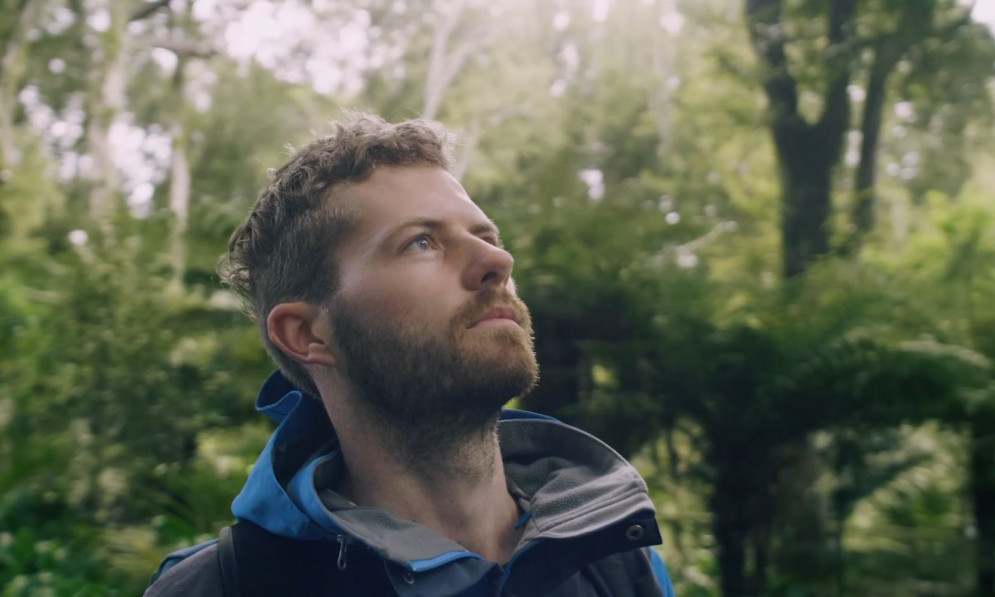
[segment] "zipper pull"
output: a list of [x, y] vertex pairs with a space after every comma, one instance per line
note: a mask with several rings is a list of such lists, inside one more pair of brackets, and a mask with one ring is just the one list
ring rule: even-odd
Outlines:
[[336, 538], [340, 545], [337, 561], [337, 565], [338, 569], [344, 571], [347, 566], [347, 549], [351, 539], [349, 536], [343, 535], [337, 535]]

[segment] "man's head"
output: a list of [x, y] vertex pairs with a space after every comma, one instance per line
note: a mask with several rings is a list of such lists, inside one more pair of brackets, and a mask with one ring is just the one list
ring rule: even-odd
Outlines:
[[447, 171], [446, 134], [438, 125], [415, 121], [393, 125], [363, 114], [338, 124], [335, 135], [313, 141], [279, 169], [245, 224], [234, 234], [221, 274], [250, 304], [267, 348], [290, 380], [311, 394], [319, 394], [314, 380], [330, 370], [347, 379], [377, 417], [401, 417], [414, 421], [432, 414], [477, 419], [495, 411], [508, 399], [532, 387], [537, 375], [528, 311], [515, 294], [510, 277], [513, 259], [501, 246], [497, 230]]
[[229, 250], [219, 263], [219, 273], [226, 284], [240, 296], [259, 328], [266, 349], [284, 373], [295, 385], [316, 396], [317, 392], [312, 379], [303, 366], [276, 346], [267, 331], [267, 319], [273, 307], [283, 302], [300, 301], [322, 304], [330, 299], [337, 287], [336, 248], [354, 224], [355, 214], [337, 192], [344, 186], [366, 180], [378, 166], [427, 166], [448, 169], [447, 134], [440, 126], [418, 121], [391, 125], [374, 116], [360, 113], [334, 124], [333, 135], [318, 138], [294, 153], [290, 160], [272, 174], [270, 184], [262, 193], [246, 222], [235, 231], [229, 242]]

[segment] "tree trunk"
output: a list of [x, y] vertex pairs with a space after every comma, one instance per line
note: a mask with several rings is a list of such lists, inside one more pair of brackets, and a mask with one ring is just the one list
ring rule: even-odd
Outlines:
[[781, 225], [784, 277], [790, 278], [804, 272], [815, 259], [828, 253], [830, 248], [827, 225], [830, 213], [831, 164], [819, 159], [795, 159], [786, 164], [782, 171], [783, 193], [782, 221]]
[[[5, 18], [0, 24], [0, 56], [6, 56], [9, 45], [15, 42], [15, 40], [25, 29], [21, 19], [28, 7], [29, 0], [0, 0], [0, 10], [5, 14]], [[0, 80], [2, 80], [4, 73], [3, 69], [5, 65], [0, 67]]]
[[789, 68], [785, 43], [782, 0], [745, 0], [751, 45], [764, 68], [762, 84], [768, 99], [768, 113], [782, 178], [782, 254], [784, 275], [789, 278], [803, 273], [814, 259], [829, 252], [829, 222], [832, 172], [838, 163], [846, 131], [849, 125], [850, 106], [847, 91], [850, 77], [852, 50], [849, 43], [856, 12], [855, 0], [832, 0], [828, 7], [827, 74], [822, 113], [818, 121], [810, 125], [800, 114], [797, 83]]
[[766, 594], [771, 532], [776, 503], [771, 488], [777, 476], [773, 447], [759, 444], [753, 439], [742, 436], [730, 442], [730, 434], [736, 431], [712, 429], [708, 434], [710, 446], [707, 459], [714, 471], [714, 484], [709, 506], [714, 515], [713, 530], [718, 549], [718, 558], [722, 596], [727, 597], [757, 596]]
[[[112, 150], [109, 138], [111, 126], [124, 109], [126, 101], [126, 70], [127, 14], [125, 3], [120, 0], [112, 0], [109, 7], [111, 18], [110, 26], [105, 33], [99, 34], [103, 51], [103, 63], [96, 66], [95, 70], [97, 74], [87, 102], [88, 122], [87, 136], [89, 152], [94, 161], [97, 179], [91, 191], [89, 199], [89, 214], [106, 232], [110, 231], [109, 217], [116, 207], [116, 198], [119, 191], [119, 178], [113, 163]], [[85, 18], [86, 14], [80, 14], [78, 18]]]
[[184, 126], [184, 70], [187, 60], [186, 56], [179, 54], [173, 81], [172, 89], [175, 99], [172, 116], [171, 132], [172, 142], [170, 164], [169, 206], [173, 219], [170, 234], [170, 257], [173, 275], [172, 284], [175, 289], [181, 290], [186, 269], [186, 247], [185, 240], [189, 217], [189, 209], [191, 186], [191, 177], [187, 151], [188, 147], [188, 139]]
[[187, 153], [187, 137], [180, 121], [173, 124], [172, 137], [171, 172], [169, 194], [169, 204], [173, 219], [173, 224], [170, 236], [170, 251], [173, 274], [173, 286], [178, 289], [182, 287], [186, 266], [186, 251], [185, 238], [188, 225], [190, 193], [190, 171]]
[[995, 422], [988, 415], [977, 415], [971, 423], [970, 462], [970, 488], [977, 530], [976, 553], [976, 571], [977, 593], [978, 597], [995, 597]]
[[858, 167], [855, 178], [854, 193], [854, 202], [852, 211], [853, 235], [844, 248], [844, 252], [848, 253], [858, 249], [865, 235], [872, 230], [876, 223], [876, 196], [875, 191], [877, 162], [876, 160], [883, 117], [887, 81], [897, 61], [895, 52], [888, 40], [883, 40], [875, 46], [873, 61], [868, 76], [864, 107], [861, 125], [861, 138]]
[[716, 468], [715, 486], [711, 500], [711, 509], [714, 515], [713, 530], [718, 550], [718, 558], [721, 592], [724, 597], [742, 597], [747, 594], [745, 571], [746, 565], [746, 543], [750, 531], [745, 510], [745, 496], [737, 480], [738, 472], [729, 469], [734, 467], [719, 464]]
[[[647, 108], [654, 121], [659, 139], [658, 154], [663, 162], [669, 157], [671, 146], [672, 111], [674, 104], [672, 96], [671, 78], [675, 76], [675, 70], [672, 63], [675, 43], [673, 37], [669, 32], [662, 31], [652, 37], [651, 58], [652, 74], [647, 91]], [[661, 19], [673, 16], [678, 13], [676, 0], [664, 0], [661, 7]]]
[[718, 547], [718, 558], [721, 593], [724, 597], [742, 597], [746, 595], [744, 574], [746, 561], [745, 552], [745, 541], [746, 533], [744, 529], [730, 521], [722, 521], [717, 517], [713, 527]]
[[4, 184], [12, 174], [12, 166], [16, 165], [19, 156], [13, 139], [14, 116], [17, 96], [26, 66], [27, 57], [23, 42], [23, 33], [27, 28], [27, 21], [32, 20], [28, 15], [28, 0], [18, 0], [4, 25], [0, 27], [0, 185]]
[[0, 59], [0, 102], [0, 184], [7, 182], [8, 177], [12, 175], [12, 166], [16, 165], [18, 157], [13, 135], [14, 119], [14, 109], [21, 76], [26, 57], [21, 46], [15, 39], [6, 45], [5, 53]]
[[435, 119], [445, 93], [468, 57], [465, 43], [450, 55], [447, 50], [453, 32], [464, 11], [465, 0], [458, 0], [451, 7], [438, 7], [437, 12], [447, 12], [436, 21], [425, 86], [421, 116], [429, 121]]
[[767, 593], [766, 582], [767, 578], [766, 573], [769, 560], [769, 541], [771, 529], [770, 525], [767, 521], [763, 521], [761, 525], [753, 531], [752, 543], [753, 549], [753, 567], [752, 576], [750, 584], [750, 590], [752, 595], [764, 595]]

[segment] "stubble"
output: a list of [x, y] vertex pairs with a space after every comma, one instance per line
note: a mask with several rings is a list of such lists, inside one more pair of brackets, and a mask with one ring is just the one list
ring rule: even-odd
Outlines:
[[[497, 449], [496, 424], [501, 408], [512, 398], [530, 390], [538, 380], [538, 369], [533, 348], [531, 321], [525, 304], [508, 292], [493, 290], [481, 293], [455, 313], [446, 329], [430, 329], [421, 321], [390, 322], [369, 317], [360, 307], [340, 300], [329, 310], [349, 379], [355, 390], [353, 398], [358, 412], [394, 459], [407, 469], [425, 476], [485, 474], [494, 461], [493, 451]], [[471, 329], [471, 324], [495, 305], [510, 306], [521, 327], [505, 326], [487, 329]]]

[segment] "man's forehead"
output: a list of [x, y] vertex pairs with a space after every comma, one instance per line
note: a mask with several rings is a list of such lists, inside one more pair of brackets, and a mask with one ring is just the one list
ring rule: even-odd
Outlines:
[[357, 228], [380, 228], [410, 219], [440, 219], [453, 218], [489, 221], [486, 216], [467, 194], [458, 181], [442, 168], [430, 167], [392, 167], [377, 169], [367, 180], [347, 186], [340, 191], [340, 200], [344, 201], [355, 217]]

